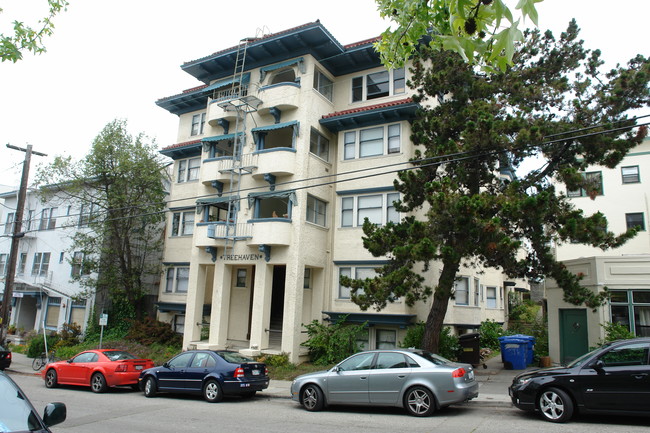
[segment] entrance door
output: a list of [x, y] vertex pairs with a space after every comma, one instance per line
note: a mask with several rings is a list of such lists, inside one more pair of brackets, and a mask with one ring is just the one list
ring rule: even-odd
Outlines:
[[570, 362], [588, 351], [587, 313], [585, 309], [559, 309], [560, 331], [560, 352], [561, 362], [565, 364]]
[[282, 330], [284, 303], [285, 291], [286, 265], [275, 265], [273, 271], [273, 280], [271, 304], [269, 344], [272, 347], [281, 345], [282, 337]]

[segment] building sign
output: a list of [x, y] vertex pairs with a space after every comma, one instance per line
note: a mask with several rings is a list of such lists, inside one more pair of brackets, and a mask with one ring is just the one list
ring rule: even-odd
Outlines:
[[225, 255], [225, 254], [220, 256], [220, 259], [226, 261], [254, 261], [263, 259], [265, 255], [259, 254], [231, 254]]
[[23, 298], [24, 294], [19, 292], [13, 292], [12, 295], [15, 298]]

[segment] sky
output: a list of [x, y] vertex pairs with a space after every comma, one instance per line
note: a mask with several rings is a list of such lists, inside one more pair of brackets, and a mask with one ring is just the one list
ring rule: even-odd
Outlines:
[[[245, 1], [203, 0], [70, 0], [68, 10], [55, 17], [55, 34], [45, 39], [47, 52], [37, 56], [27, 53], [19, 63], [0, 62], [0, 185], [18, 186], [25, 153], [6, 148], [5, 143], [24, 148], [28, 144], [47, 157], [32, 156], [30, 179], [39, 166], [60, 155], [81, 159], [89, 150], [93, 140], [106, 124], [115, 119], [126, 119], [131, 134], [144, 133], [162, 148], [176, 143], [178, 118], [155, 104], [156, 100], [202, 84], [179, 68], [184, 63], [236, 45], [244, 37], [276, 32], [319, 20], [339, 42], [345, 45], [377, 36], [389, 25], [379, 17], [375, 0], [330, 0], [324, 3], [301, 0], [253, 0]], [[638, 53], [648, 56], [646, 25], [650, 4], [647, 0], [623, 0], [615, 4], [609, 0], [546, 0], [538, 4], [540, 29], [552, 29], [557, 36], [573, 17], [577, 18], [586, 47], [601, 50], [608, 66], [624, 63]], [[47, 0], [0, 0], [0, 33], [9, 33], [11, 21], [17, 19], [32, 24], [46, 13]]]

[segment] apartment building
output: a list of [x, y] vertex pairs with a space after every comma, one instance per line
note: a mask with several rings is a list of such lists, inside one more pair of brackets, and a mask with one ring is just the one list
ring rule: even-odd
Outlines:
[[585, 190], [565, 191], [576, 207], [584, 210], [585, 214], [589, 215], [599, 211], [607, 217], [609, 229], [615, 233], [621, 233], [632, 227], [640, 227], [638, 235], [619, 248], [603, 251], [599, 249], [579, 244], [564, 244], [556, 247], [556, 255], [572, 272], [583, 276], [582, 285], [598, 292], [607, 289], [611, 295], [606, 305], [594, 310], [565, 303], [560, 290], [553, 281], [547, 282], [546, 293], [548, 298], [550, 355], [556, 361], [565, 362], [575, 358], [600, 341], [606, 335], [602, 324], [613, 322], [624, 325], [637, 336], [650, 336], [650, 234], [648, 230], [648, 220], [650, 199], [647, 176], [650, 171], [650, 140], [646, 139], [626, 156], [618, 166], [612, 169], [598, 166], [589, 167], [583, 174], [595, 180], [595, 193], [589, 194]]
[[[35, 330], [42, 333], [43, 328], [50, 331], [59, 331], [64, 323], [76, 323], [85, 329], [93, 302], [93, 297], [88, 297], [78, 282], [73, 282], [71, 277], [83, 275], [82, 262], [83, 257], [81, 252], [69, 252], [71, 231], [82, 230], [87, 226], [91, 211], [90, 206], [74, 206], [66, 204], [54, 196], [43, 203], [34, 191], [27, 191], [21, 231], [24, 235], [19, 242], [16, 271], [14, 280], [10, 324], [23, 331]], [[0, 194], [0, 199], [4, 199], [4, 215], [1, 226], [1, 231], [4, 236], [0, 237], [0, 289], [4, 295], [5, 279], [11, 246], [11, 238], [14, 228], [18, 191], [14, 190]]]
[[[368, 323], [368, 333], [361, 341], [366, 348], [396, 347], [409, 326], [427, 317], [431, 302], [408, 307], [403, 301], [391, 304], [381, 311], [362, 311], [350, 299], [350, 290], [338, 284], [341, 274], [357, 278], [372, 277], [387, 258], [375, 258], [362, 247], [362, 226], [365, 217], [377, 225], [402, 218], [392, 204], [399, 196], [393, 186], [396, 170], [403, 169], [414, 152], [409, 139], [417, 107], [407, 86], [408, 68], [388, 70], [382, 66], [371, 39], [342, 46], [320, 22], [313, 22], [278, 33], [243, 39], [238, 44], [180, 66], [199, 81], [197, 86], [157, 101], [157, 105], [179, 117], [178, 142], [160, 150], [174, 161], [174, 178], [169, 199], [169, 213], [158, 306], [160, 319], [170, 322], [183, 336], [184, 348], [233, 348], [249, 355], [286, 352], [294, 363], [306, 354], [304, 323], [344, 318], [351, 323]], [[458, 333], [476, 329], [484, 319], [504, 322], [508, 292], [528, 289], [521, 282], [505, 281], [503, 274], [490, 270], [463, 268], [445, 322]], [[428, 272], [427, 279], [435, 286], [440, 268], [434, 264]]]

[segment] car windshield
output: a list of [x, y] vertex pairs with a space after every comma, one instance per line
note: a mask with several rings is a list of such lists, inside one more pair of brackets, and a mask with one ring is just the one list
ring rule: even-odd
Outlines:
[[42, 428], [37, 416], [33, 411], [31, 406], [26, 400], [23, 395], [8, 377], [0, 374], [0, 432], [15, 432], [41, 430]]
[[436, 365], [444, 365], [449, 364], [453, 361], [451, 361], [439, 355], [430, 352], [424, 351], [416, 351], [414, 353], [431, 362], [435, 364]]
[[105, 356], [109, 358], [109, 360], [114, 361], [124, 360], [131, 359], [137, 359], [136, 356], [124, 351], [106, 351], [104, 352], [103, 352]]
[[567, 365], [567, 368], [577, 367], [583, 365], [586, 359], [587, 359], [597, 351], [601, 350], [601, 348], [598, 348], [582, 355], [571, 362]]
[[254, 362], [254, 360], [235, 352], [221, 351], [223, 352], [215, 352], [226, 361], [230, 363], [243, 363]]

